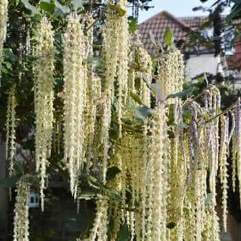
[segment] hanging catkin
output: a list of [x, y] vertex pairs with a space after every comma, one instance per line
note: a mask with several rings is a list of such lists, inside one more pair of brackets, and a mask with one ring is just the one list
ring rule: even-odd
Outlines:
[[40, 176], [40, 189], [41, 203], [42, 211], [44, 208], [44, 190], [46, 186], [45, 182], [47, 177], [46, 170], [48, 163], [48, 158], [50, 157], [51, 153], [52, 131], [53, 127], [53, 107], [54, 93], [53, 89], [54, 81], [54, 36], [53, 38], [54, 33], [51, 24], [45, 16], [38, 25], [35, 36], [36, 42], [37, 42], [34, 51], [34, 55], [37, 59], [34, 67], [35, 81], [34, 85], [35, 105], [36, 124], [35, 145], [35, 149], [36, 169]]
[[[159, 99], [164, 100], [168, 95], [173, 94], [182, 90], [182, 88], [184, 80], [184, 66], [183, 57], [180, 51], [174, 47], [162, 54], [159, 60], [159, 72], [157, 82], [158, 86], [159, 84], [158, 88], [160, 88], [160, 94]], [[172, 103], [172, 100], [169, 100], [169, 103]]]
[[[141, 78], [140, 79], [140, 88], [139, 93], [140, 91], [140, 97], [144, 105], [147, 105], [145, 106], [150, 107], [151, 101], [151, 94], [150, 87], [152, 83], [152, 61], [151, 57], [141, 44], [139, 44], [140, 45], [136, 47], [135, 54], [135, 59], [137, 67], [137, 77]], [[137, 43], [134, 44], [138, 44], [138, 42]]]
[[70, 179], [70, 186], [72, 194], [76, 197], [76, 191], [78, 180], [78, 174], [83, 164], [84, 153], [83, 152], [83, 145], [85, 136], [84, 129], [83, 113], [85, 105], [86, 72], [86, 69], [83, 64], [83, 59], [85, 55], [84, 35], [83, 32], [79, 17], [74, 14], [69, 17], [66, 31], [64, 35], [64, 158], [69, 171]]
[[125, 0], [121, 0], [119, 4], [123, 11], [125, 11], [125, 12], [124, 16], [120, 17], [119, 22], [119, 37], [118, 42], [119, 40], [118, 53], [118, 58], [117, 79], [117, 116], [119, 127], [119, 135], [121, 138], [122, 132], [122, 120], [124, 105], [126, 103], [128, 91], [128, 65], [129, 43], [128, 23], [127, 8], [127, 1]]
[[[232, 158], [236, 160], [233, 161], [233, 172], [237, 172], [237, 176], [239, 185], [240, 201], [241, 204], [241, 105], [240, 98], [238, 98], [235, 110], [235, 129], [234, 134], [232, 140]], [[235, 175], [234, 173], [233, 176]], [[233, 178], [234, 180], [234, 177]]]
[[3, 45], [5, 41], [6, 37], [7, 28], [7, 24], [8, 6], [8, 0], [0, 0], [0, 87], [1, 85], [1, 68], [3, 60]]
[[166, 197], [167, 199], [166, 192], [167, 185], [166, 174], [167, 165], [166, 154], [166, 149], [165, 145], [168, 143], [167, 138], [166, 114], [166, 110], [164, 105], [159, 105], [155, 110], [152, 121], [151, 134], [151, 139], [152, 138], [150, 146], [150, 157], [153, 167], [153, 173], [152, 180], [153, 184], [152, 193], [152, 226], [151, 241], [160, 240], [165, 240], [166, 234], [166, 223], [167, 219], [166, 204]]
[[92, 27], [88, 27], [88, 29], [86, 39], [86, 57], [88, 61], [87, 62], [87, 76], [86, 87], [86, 91], [85, 112], [84, 110], [85, 116], [85, 123], [86, 137], [85, 135], [86, 140], [85, 142], [87, 154], [86, 156], [87, 160], [93, 158], [94, 147], [93, 142], [95, 137], [96, 129], [96, 125], [95, 127], [96, 122], [97, 104], [97, 100], [99, 97], [98, 91], [99, 79], [96, 78], [94, 74], [94, 66], [92, 61], [94, 54], [93, 49], [94, 35], [93, 37], [94, 29], [93, 24], [94, 20], [91, 16], [87, 16], [87, 25]]
[[103, 182], [105, 182], [106, 176], [107, 165], [107, 161], [109, 157], [108, 152], [110, 146], [109, 137], [109, 132], [111, 121], [111, 107], [113, 102], [114, 92], [114, 81], [117, 75], [117, 67], [119, 51], [118, 50], [119, 44], [119, 40], [120, 31], [119, 33], [120, 23], [120, 19], [121, 17], [117, 15], [115, 11], [110, 7], [112, 2], [111, 0], [108, 2], [109, 6], [107, 10], [106, 23], [104, 33], [104, 39], [103, 43], [104, 47], [105, 71], [105, 77], [102, 96], [103, 102], [103, 114], [102, 121], [101, 138], [101, 142], [103, 146], [103, 163], [102, 176]]
[[219, 145], [219, 117], [217, 117], [216, 116], [220, 113], [221, 104], [220, 101], [220, 94], [219, 90], [215, 87], [211, 85], [211, 88], [206, 90], [204, 93], [204, 108], [206, 112], [211, 118], [216, 117], [214, 119], [205, 125], [205, 133], [207, 146], [206, 151], [206, 157], [209, 170], [209, 184], [210, 190], [212, 194], [212, 200], [215, 204], [216, 200], [216, 182], [218, 167]]
[[14, 159], [16, 152], [16, 141], [15, 143], [16, 135], [15, 137], [16, 129], [16, 110], [15, 112], [16, 105], [15, 88], [13, 88], [9, 91], [8, 102], [7, 111], [6, 130], [6, 159], [9, 159], [9, 175], [10, 177], [13, 173], [14, 175]]
[[14, 214], [14, 226], [13, 237], [13, 241], [29, 241], [29, 199], [30, 187], [28, 183], [22, 177], [17, 184], [17, 193], [15, 205]]
[[86, 240], [91, 241], [105, 241], [109, 238], [107, 236], [108, 232], [107, 228], [108, 222], [108, 200], [102, 199], [104, 200], [100, 200], [97, 202], [96, 215], [93, 225], [92, 229], [91, 229], [89, 238]]

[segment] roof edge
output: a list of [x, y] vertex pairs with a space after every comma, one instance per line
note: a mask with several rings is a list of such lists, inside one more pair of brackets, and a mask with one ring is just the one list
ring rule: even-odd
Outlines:
[[139, 24], [140, 25], [144, 24], [152, 20], [161, 15], [165, 15], [173, 20], [184, 28], [188, 30], [191, 30], [191, 28], [185, 23], [179, 19], [177, 18], [173, 15], [167, 11], [164, 10], [160, 12], [151, 17]]

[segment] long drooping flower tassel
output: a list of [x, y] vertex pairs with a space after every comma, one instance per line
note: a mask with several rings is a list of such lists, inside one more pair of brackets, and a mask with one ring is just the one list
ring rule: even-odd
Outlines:
[[232, 158], [234, 159], [233, 162], [233, 169], [233, 173], [234, 171], [233, 178], [235, 182], [234, 174], [235, 176], [235, 172], [236, 172], [238, 180], [239, 185], [240, 201], [240, 206], [241, 204], [241, 162], [241, 102], [239, 97], [238, 99], [235, 110], [235, 129], [234, 134], [232, 140]]
[[[159, 76], [157, 81], [158, 87], [160, 90], [160, 94], [159, 99], [164, 100], [168, 95], [173, 94], [182, 90], [182, 88], [184, 80], [184, 66], [183, 57], [180, 51], [174, 47], [166, 52], [162, 54], [159, 60]], [[167, 102], [171, 103], [174, 101], [170, 100]]]
[[84, 36], [79, 17], [74, 14], [69, 17], [68, 22], [67, 29], [64, 36], [64, 153], [64, 157], [70, 176], [70, 186], [73, 196], [76, 196], [78, 180], [78, 174], [83, 164], [84, 155], [83, 146], [85, 136], [84, 129], [84, 122], [83, 113], [85, 105], [86, 77], [86, 69], [83, 64], [83, 60], [85, 55], [84, 48]]
[[166, 171], [168, 162], [166, 152], [167, 149], [166, 146], [168, 142], [167, 137], [166, 115], [166, 111], [165, 106], [159, 105], [155, 110], [151, 131], [152, 138], [150, 146], [150, 158], [152, 163], [153, 169], [152, 184], [153, 182], [152, 195], [152, 227], [152, 231], [151, 235], [153, 240], [165, 240], [167, 229], [166, 231], [167, 211], [166, 209], [167, 205], [167, 175]]
[[3, 45], [5, 41], [6, 37], [7, 28], [7, 24], [8, 6], [8, 0], [0, 0], [0, 87], [1, 85], [1, 68], [3, 60]]
[[42, 211], [44, 208], [44, 190], [46, 187], [45, 181], [47, 176], [46, 171], [48, 164], [48, 159], [51, 154], [52, 133], [53, 125], [53, 107], [54, 93], [53, 89], [54, 81], [54, 45], [53, 43], [54, 39], [53, 35], [54, 35], [51, 24], [48, 19], [44, 17], [39, 24], [37, 30], [35, 37], [37, 42], [36, 46], [34, 50], [34, 54], [37, 59], [34, 67], [35, 81], [34, 89], [35, 93], [35, 103], [36, 125], [35, 149], [36, 169], [40, 176], [40, 189], [41, 203]]
[[[123, 108], [125, 103], [126, 103], [128, 91], [128, 63], [129, 45], [129, 41], [128, 22], [128, 18], [127, 14], [124, 14], [124, 16], [120, 17], [119, 22], [119, 37], [118, 42], [119, 40], [118, 53], [118, 58], [117, 79], [117, 93], [118, 91], [117, 98], [117, 116], [119, 127], [119, 135], [121, 138], [122, 132], [122, 126]], [[127, 1], [125, 0], [121, 0], [119, 4], [123, 11], [127, 12]]]
[[16, 144], [15, 140], [16, 136], [15, 137], [16, 129], [16, 110], [15, 112], [16, 105], [15, 88], [12, 88], [9, 93], [8, 100], [7, 114], [6, 129], [6, 159], [9, 159], [9, 176], [11, 176], [14, 172], [14, 159], [16, 152]]
[[221, 119], [221, 134], [219, 160], [220, 172], [220, 179], [222, 187], [222, 201], [223, 217], [223, 221], [224, 231], [227, 231], [227, 209], [228, 189], [228, 174], [227, 170], [228, 166], [227, 160], [228, 150], [228, 146], [229, 126], [229, 118], [225, 116], [222, 116]]
[[[98, 85], [100, 85], [100, 80], [95, 76], [94, 71], [94, 66], [92, 61], [88, 61], [87, 66], [87, 71], [86, 92], [86, 96], [84, 116], [85, 120], [85, 128], [86, 134], [85, 138], [86, 158], [87, 161], [95, 158], [94, 155], [95, 150], [95, 146], [93, 143], [94, 140], [96, 135], [96, 123], [97, 105], [97, 101], [100, 97], [98, 92], [99, 90]], [[90, 26], [88, 29], [86, 39], [86, 57], [88, 60], [93, 59], [94, 54], [93, 50], [94, 36], [94, 29], [93, 24], [94, 20], [92, 16], [88, 16], [87, 21], [88, 26]]]
[[17, 185], [17, 194], [14, 212], [14, 224], [13, 241], [29, 241], [29, 201], [30, 185], [23, 179], [24, 178], [20, 179]]
[[[117, 14], [109, 7], [107, 13], [106, 24], [104, 34], [104, 43], [103, 41], [104, 46], [105, 68], [105, 79], [103, 89], [103, 113], [101, 131], [101, 142], [103, 146], [103, 166], [102, 175], [103, 181], [105, 183], [107, 166], [107, 162], [109, 158], [108, 153], [110, 145], [109, 136], [109, 131], [112, 117], [111, 110], [114, 94], [114, 81], [117, 74], [117, 67], [118, 59], [119, 51], [118, 53], [119, 39], [119, 34], [120, 20], [119, 22], [120, 17], [115, 15]], [[112, 4], [110, 0], [109, 2], [110, 6]]]

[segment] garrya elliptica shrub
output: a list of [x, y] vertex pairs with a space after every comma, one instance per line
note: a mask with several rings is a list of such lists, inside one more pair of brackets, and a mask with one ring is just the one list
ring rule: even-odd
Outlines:
[[[35, 121], [35, 159], [36, 171], [28, 173], [25, 168], [25, 173], [17, 182], [17, 195], [15, 207], [14, 230], [14, 240], [29, 241], [28, 198], [31, 186], [30, 180], [25, 179], [26, 175], [38, 176], [42, 210], [44, 206], [44, 191], [47, 187], [47, 182], [52, 159], [62, 153], [62, 159], [55, 162], [61, 163], [63, 171], [68, 170], [71, 193], [76, 200], [93, 198], [81, 189], [83, 175], [87, 179], [89, 186], [96, 191], [96, 216], [85, 240], [93, 241], [118, 240], [124, 228], [128, 230], [129, 240], [146, 241], [174, 240], [199, 241], [220, 240], [220, 229], [227, 230], [228, 194], [228, 158], [232, 156], [232, 182], [234, 191], [236, 182], [241, 188], [241, 127], [240, 98], [229, 108], [222, 111], [220, 91], [215, 85], [208, 85], [198, 98], [190, 97], [183, 100], [184, 64], [182, 53], [174, 46], [169, 46], [155, 61], [155, 69], [151, 58], [140, 42], [131, 43], [132, 37], [128, 31], [127, 0], [114, 1], [108, 0], [105, 23], [102, 29], [103, 43], [98, 51], [99, 55], [96, 62], [94, 33], [96, 22], [90, 14], [83, 15], [73, 12], [66, 17], [62, 34], [49, 17], [43, 16], [34, 28], [29, 30], [29, 34], [33, 39], [28, 40], [28, 54], [33, 53], [33, 70]], [[10, 87], [7, 110], [7, 156], [10, 161], [9, 175], [14, 174], [15, 140], [16, 120], [20, 121], [15, 111], [16, 104], [15, 89]], [[56, 45], [61, 54], [63, 88], [55, 88], [57, 81], [55, 77]], [[220, 221], [216, 211], [218, 193], [221, 194], [222, 217]], [[5, 33], [6, 19], [3, 25], [0, 18], [0, 51]], [[56, 43], [56, 35], [61, 37], [62, 49]], [[154, 79], [160, 91], [153, 90], [152, 80]], [[6, 16], [6, 8], [1, 8], [1, 16]], [[117, 172], [111, 177], [110, 172], [113, 168]], [[217, 180], [220, 180], [221, 191], [217, 187]]]

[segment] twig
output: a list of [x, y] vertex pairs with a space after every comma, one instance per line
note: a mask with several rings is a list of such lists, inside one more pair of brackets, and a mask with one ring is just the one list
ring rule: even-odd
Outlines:
[[222, 112], [211, 118], [203, 123], [201, 123], [205, 125], [212, 121], [221, 116], [228, 113], [230, 111], [235, 108], [237, 103], [236, 104], [237, 101], [234, 102], [236, 103], [233, 104], [225, 110]]

